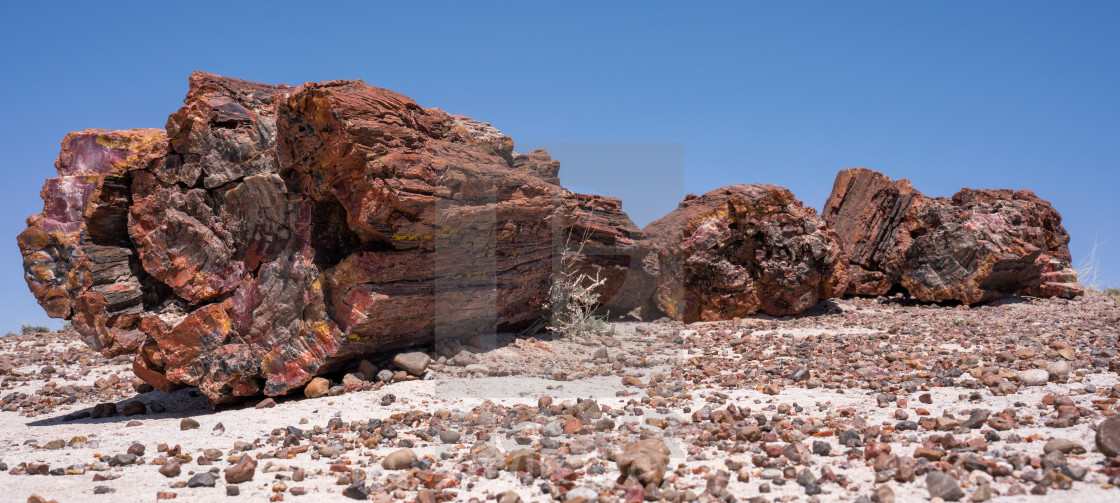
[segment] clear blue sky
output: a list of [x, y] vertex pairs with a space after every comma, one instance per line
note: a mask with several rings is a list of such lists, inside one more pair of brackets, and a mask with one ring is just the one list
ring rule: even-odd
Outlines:
[[[625, 197], [636, 221], [643, 224], [674, 208], [682, 192], [700, 192], [735, 183], [776, 183], [787, 187], [808, 204], [820, 209], [838, 169], [862, 166], [909, 179], [927, 195], [950, 195], [961, 187], [1030, 188], [1059, 208], [1071, 236], [1075, 262], [1098, 240], [1102, 284], [1120, 284], [1120, 227], [1117, 208], [1120, 167], [1120, 2], [987, 1], [983, 2], [751, 2], [685, 6], [678, 2], [573, 2], [525, 7], [518, 2], [442, 3], [386, 2], [321, 3], [211, 2], [12, 3], [1, 20], [4, 74], [0, 87], [5, 178], [0, 206], [0, 332], [48, 320], [26, 288], [15, 238], [27, 215], [40, 211], [39, 191], [67, 131], [89, 128], [161, 127], [181, 102], [192, 69], [258, 81], [288, 84], [353, 77], [404, 93], [421, 103], [493, 123], [522, 145], [556, 145], [563, 182]], [[619, 154], [644, 142], [661, 153], [651, 176], [647, 156]], [[639, 202], [631, 194], [641, 185], [663, 187], [658, 195]], [[604, 144], [610, 161], [598, 161], [578, 144]], [[586, 175], [610, 169], [614, 176], [599, 183]]]

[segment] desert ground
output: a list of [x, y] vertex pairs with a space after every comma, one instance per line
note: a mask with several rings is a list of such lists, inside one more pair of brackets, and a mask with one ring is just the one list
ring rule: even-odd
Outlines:
[[3, 501], [337, 501], [343, 498], [422, 501], [745, 501], [1120, 501], [1120, 458], [1109, 459], [1099, 448], [1120, 449], [1120, 427], [1097, 427], [1120, 410], [1120, 308], [1114, 300], [1095, 292], [1074, 300], [1015, 297], [975, 307], [915, 303], [900, 296], [833, 300], [795, 318], [752, 317], [714, 323], [612, 322], [613, 335], [564, 338], [499, 334], [443, 344], [431, 363], [410, 375], [394, 369], [388, 355], [334, 376], [327, 395], [260, 398], [214, 410], [194, 388], [165, 393], [135, 382], [128, 359], [105, 359], [69, 332], [9, 336], [0, 339], [0, 481]]

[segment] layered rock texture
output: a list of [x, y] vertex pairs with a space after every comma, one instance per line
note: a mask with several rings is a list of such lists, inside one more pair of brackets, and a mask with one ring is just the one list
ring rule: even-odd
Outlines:
[[542, 151], [514, 154], [512, 140], [487, 124], [418, 105], [405, 96], [358, 81], [336, 81], [292, 87], [267, 85], [195, 72], [183, 107], [169, 117], [166, 130], [82, 131], [66, 136], [56, 166], [59, 177], [47, 180], [42, 193], [44, 208], [18, 237], [30, 289], [51, 316], [69, 319], [90, 345], [108, 355], [133, 354], [136, 374], [160, 389], [197, 385], [215, 403], [255, 394], [281, 395], [357, 356], [450, 338], [523, 327], [538, 319], [552, 273], [562, 254], [579, 253], [579, 267], [608, 279], [600, 290], [608, 306], [632, 288], [627, 272], [647, 254], [639, 233], [616, 199], [575, 194], [558, 186], [559, 164]]
[[1054, 208], [1028, 191], [963, 190], [951, 198], [927, 198], [907, 183], [864, 169], [841, 171], [821, 217], [777, 185], [737, 185], [686, 198], [676, 210], [639, 231], [623, 211], [619, 199], [573, 193], [559, 186], [559, 163], [542, 150], [517, 155], [512, 140], [486, 123], [420, 106], [406, 96], [357, 81], [334, 81], [289, 87], [194, 73], [183, 107], [169, 117], [166, 129], [88, 130], [67, 134], [55, 165], [58, 175], [43, 186], [44, 208], [18, 237], [29, 287], [50, 316], [69, 319], [89, 345], [109, 356], [132, 355], [135, 374], [162, 390], [195, 385], [216, 404], [242, 396], [285, 394], [364, 355], [535, 325], [555, 274], [577, 271], [597, 280], [602, 308], [619, 315], [637, 308], [687, 322], [721, 320], [753, 314], [793, 315], [844, 292], [877, 296], [899, 286], [920, 300], [976, 303], [1008, 294], [1072, 297], [1083, 293], [1069, 264], [1068, 237]]
[[666, 315], [685, 322], [723, 320], [760, 312], [777, 316], [801, 313], [823, 300], [844, 292], [847, 282], [846, 263], [836, 238], [812, 208], [806, 208], [789, 190], [773, 185], [737, 185], [718, 189], [700, 196], [689, 195], [675, 211], [643, 228], [647, 243], [654, 252], [644, 263], [644, 272], [652, 278], [653, 304]]
[[1010, 294], [1071, 298], [1083, 293], [1070, 262], [1069, 236], [1061, 225], [1061, 216], [1050, 204], [1029, 191], [963, 189], [951, 198], [929, 198], [913, 188], [907, 180], [892, 180], [878, 172], [858, 168], [840, 171], [821, 215], [840, 239], [850, 262], [852, 282], [847, 293], [862, 295], [881, 295], [897, 285], [919, 300], [936, 302], [955, 301], [971, 304], [995, 299]]

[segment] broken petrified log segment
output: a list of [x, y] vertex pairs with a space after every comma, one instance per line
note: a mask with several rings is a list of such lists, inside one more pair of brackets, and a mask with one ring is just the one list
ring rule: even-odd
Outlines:
[[853, 281], [848, 293], [863, 295], [881, 295], [897, 284], [921, 301], [957, 301], [970, 304], [994, 299], [1010, 294], [1071, 298], [1084, 293], [1070, 264], [1069, 236], [1061, 225], [1061, 217], [1050, 204], [1029, 191], [963, 189], [951, 198], [929, 198], [914, 189], [907, 180], [892, 180], [880, 173], [862, 168], [840, 171], [822, 214], [840, 239], [851, 262]]
[[800, 313], [844, 290], [847, 280], [840, 246], [814, 210], [806, 207], [788, 190], [774, 185], [736, 185], [715, 190], [701, 196], [690, 195], [671, 213], [644, 228], [648, 246], [657, 252], [646, 263], [645, 271], [657, 279], [653, 300], [659, 310], [673, 318], [688, 322], [721, 320], [760, 312], [780, 316]]
[[419, 106], [405, 96], [356, 81], [336, 81], [293, 87], [260, 84], [195, 72], [183, 107], [168, 119], [167, 130], [85, 131], [67, 136], [57, 166], [60, 177], [45, 182], [43, 213], [30, 218], [19, 240], [29, 287], [51, 316], [71, 319], [87, 342], [108, 355], [135, 354], [134, 371], [146, 381], [164, 390], [194, 384], [216, 403], [239, 396], [284, 394], [360, 355], [432, 342], [434, 338], [516, 329], [537, 320], [558, 256], [578, 249], [568, 236], [584, 239], [579, 265], [610, 278], [600, 289], [608, 304], [625, 290], [630, 264], [643, 259], [641, 236], [616, 199], [575, 194], [558, 186], [558, 163], [541, 150], [527, 155], [514, 154], [512, 140], [487, 124]]
[[164, 131], [156, 129], [113, 131], [93, 129], [67, 134], [55, 167], [60, 177], [46, 180], [41, 195], [45, 202], [43, 212], [28, 218], [28, 228], [16, 238], [23, 254], [26, 281], [49, 316], [72, 319], [92, 347], [112, 356], [135, 351], [144, 340], [144, 334], [137, 329], [146, 304], [152, 302], [159, 288], [143, 270], [128, 237], [127, 219], [131, 196], [130, 179], [132, 171], [151, 169], [162, 162], [168, 144]]

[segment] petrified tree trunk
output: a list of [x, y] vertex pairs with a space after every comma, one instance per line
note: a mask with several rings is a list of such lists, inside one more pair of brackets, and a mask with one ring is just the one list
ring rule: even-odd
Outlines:
[[840, 171], [822, 214], [841, 240], [855, 273], [850, 293], [865, 295], [883, 294], [894, 285], [901, 285], [915, 298], [925, 301], [957, 301], [970, 304], [1014, 294], [1071, 298], [1084, 293], [1070, 264], [1069, 236], [1061, 225], [1061, 217], [1050, 204], [1029, 191], [963, 189], [951, 198], [929, 198], [912, 188], [907, 180], [894, 181], [876, 171], [858, 168]]
[[195, 72], [184, 107], [170, 116], [166, 130], [86, 131], [66, 136], [57, 167], [61, 177], [46, 181], [44, 212], [31, 218], [19, 239], [30, 288], [51, 316], [68, 318], [91, 345], [109, 355], [135, 354], [135, 373], [161, 389], [195, 384], [214, 402], [255, 394], [282, 395], [356, 356], [482, 332], [516, 329], [537, 320], [558, 255], [575, 249], [569, 235], [583, 239], [582, 266], [610, 277], [601, 290], [607, 303], [625, 287], [628, 267], [644, 255], [639, 232], [614, 199], [575, 194], [558, 186], [558, 164], [543, 151], [515, 155], [512, 140], [487, 124], [421, 107], [405, 96], [356, 81], [337, 81], [293, 87], [264, 85]]
[[804, 207], [787, 189], [772, 185], [736, 185], [715, 190], [700, 196], [689, 195], [674, 211], [644, 228], [648, 246], [655, 251], [646, 262], [644, 271], [655, 279], [654, 303], [659, 310], [673, 318], [687, 322], [721, 320], [760, 312], [780, 316], [800, 313], [844, 290], [847, 280], [840, 246], [813, 209]]

